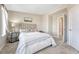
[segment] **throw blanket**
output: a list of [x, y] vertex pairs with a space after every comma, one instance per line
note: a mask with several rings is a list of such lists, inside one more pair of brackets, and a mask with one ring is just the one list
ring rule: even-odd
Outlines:
[[[25, 52], [27, 46], [31, 45], [35, 43], [43, 41], [49, 38], [52, 38], [51, 36], [45, 33], [35, 32], [31, 32], [27, 33], [25, 32], [21, 32], [19, 38], [19, 43], [16, 53], [21, 52], [25, 51], [23, 52]], [[52, 45], [56, 45], [56, 44], [53, 39], [51, 39], [51, 41]]]

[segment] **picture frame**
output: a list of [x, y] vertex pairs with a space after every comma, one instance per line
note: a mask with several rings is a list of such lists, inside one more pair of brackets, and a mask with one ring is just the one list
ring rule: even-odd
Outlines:
[[24, 22], [32, 22], [32, 18], [30, 17], [24, 17]]

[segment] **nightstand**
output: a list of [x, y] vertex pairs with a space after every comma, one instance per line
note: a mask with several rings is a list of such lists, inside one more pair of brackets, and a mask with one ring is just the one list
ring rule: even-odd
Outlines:
[[11, 32], [9, 33], [8, 34], [8, 42], [12, 43], [18, 41], [19, 39], [18, 40], [19, 32]]

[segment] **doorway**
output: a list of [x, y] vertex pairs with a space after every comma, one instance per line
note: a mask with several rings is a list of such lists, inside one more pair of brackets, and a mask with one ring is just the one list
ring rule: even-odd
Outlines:
[[58, 25], [58, 31], [57, 34], [58, 32], [58, 37], [62, 42], [66, 42], [67, 38], [67, 30], [66, 32], [67, 28], [67, 20], [65, 15], [61, 15], [63, 16], [59, 16], [57, 19], [58, 23], [57, 27]]
[[64, 32], [63, 28], [64, 28], [63, 24], [64, 24], [63, 20], [64, 21], [63, 17], [59, 17], [59, 38], [63, 40]]

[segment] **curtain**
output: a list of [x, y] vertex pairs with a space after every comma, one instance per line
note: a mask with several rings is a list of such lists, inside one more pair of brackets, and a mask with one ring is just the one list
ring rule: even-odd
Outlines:
[[8, 24], [8, 15], [4, 5], [1, 6], [2, 14], [2, 36], [6, 35], [6, 31], [8, 30], [8, 26], [7, 28]]

